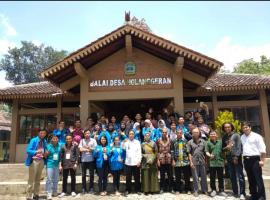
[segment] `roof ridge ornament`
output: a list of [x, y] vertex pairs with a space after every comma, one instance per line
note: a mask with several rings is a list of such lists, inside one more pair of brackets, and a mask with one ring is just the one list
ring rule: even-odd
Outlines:
[[146, 21], [143, 17], [141, 20], [138, 20], [134, 15], [131, 20], [130, 11], [127, 12], [125, 12], [125, 25], [127, 24], [133, 26], [142, 30], [145, 31], [152, 33], [152, 31], [148, 25], [147, 26]]

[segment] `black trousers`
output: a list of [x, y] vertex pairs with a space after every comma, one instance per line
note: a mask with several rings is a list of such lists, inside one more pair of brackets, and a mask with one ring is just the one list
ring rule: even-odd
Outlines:
[[120, 183], [120, 178], [121, 170], [113, 170], [111, 171], [113, 175], [113, 181], [114, 189], [118, 191], [119, 191]]
[[71, 191], [74, 192], [75, 192], [76, 180], [76, 174], [75, 176], [76, 170], [72, 169], [74, 168], [70, 168], [68, 169], [63, 169], [63, 177], [62, 192], [67, 193], [67, 182], [68, 176], [70, 173], [71, 179]]
[[87, 190], [86, 187], [86, 176], [87, 170], [89, 170], [90, 178], [89, 190], [93, 188], [94, 186], [94, 173], [95, 165], [95, 161], [91, 161], [93, 162], [83, 162], [81, 163], [82, 171], [82, 187], [85, 191]]
[[264, 200], [266, 199], [264, 183], [262, 177], [262, 169], [259, 165], [260, 158], [259, 156], [245, 157], [244, 155], [244, 167], [246, 171], [248, 179], [249, 184], [249, 188], [251, 196], [251, 200]]
[[130, 166], [126, 165], [126, 191], [131, 192], [132, 176], [134, 177], [135, 183], [135, 188], [136, 192], [140, 192], [141, 191], [140, 186], [140, 168], [136, 166]]
[[181, 179], [182, 173], [184, 178], [185, 184], [185, 190], [186, 192], [191, 191], [190, 184], [190, 166], [185, 166], [181, 167], [175, 167], [175, 171], [176, 185], [176, 191], [182, 192], [181, 191], [182, 185]]
[[211, 167], [209, 168], [210, 174], [210, 186], [212, 191], [215, 190], [216, 192], [216, 176], [217, 174], [218, 182], [219, 192], [223, 192], [224, 190], [224, 182], [223, 171], [223, 167]]
[[171, 164], [161, 164], [160, 167], [160, 187], [163, 191], [166, 186], [165, 183], [166, 185], [165, 180], [165, 174], [167, 173], [168, 178], [169, 190], [172, 190], [173, 189], [172, 184], [172, 169]]
[[106, 191], [107, 187], [108, 172], [109, 170], [108, 161], [106, 161], [105, 163], [104, 161], [102, 168], [97, 168], [97, 172], [99, 177], [98, 183], [99, 191], [100, 192]]

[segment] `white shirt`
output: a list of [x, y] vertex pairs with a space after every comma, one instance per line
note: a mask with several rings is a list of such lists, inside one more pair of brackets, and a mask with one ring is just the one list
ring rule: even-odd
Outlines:
[[131, 140], [127, 140], [123, 145], [123, 149], [125, 149], [126, 153], [126, 157], [125, 164], [129, 166], [134, 166], [141, 162], [142, 156], [141, 149], [141, 145], [139, 141], [135, 139]]
[[243, 156], [260, 156], [262, 152], [263, 153], [266, 153], [266, 146], [263, 140], [262, 136], [254, 132], [251, 132], [247, 137], [244, 133], [241, 137], [241, 140], [243, 148]]
[[[92, 151], [93, 151], [97, 145], [96, 140], [92, 138], [87, 139], [89, 140], [83, 139], [81, 139], [79, 146], [79, 148], [87, 147], [91, 147], [89, 148], [92, 149]], [[82, 156], [81, 158], [82, 162], [92, 162], [94, 160], [93, 153], [91, 152], [92, 153], [88, 152], [82, 152]]]

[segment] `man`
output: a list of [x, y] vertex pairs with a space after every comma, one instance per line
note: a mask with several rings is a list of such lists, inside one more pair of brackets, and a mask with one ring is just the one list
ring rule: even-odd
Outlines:
[[92, 138], [90, 138], [90, 130], [85, 130], [84, 133], [84, 139], [81, 140], [79, 145], [79, 149], [82, 154], [81, 155], [82, 181], [82, 192], [84, 195], [87, 191], [86, 186], [86, 171], [89, 170], [90, 178], [89, 192], [92, 193], [93, 193], [94, 183], [94, 175], [95, 163], [93, 155], [93, 152], [97, 145], [96, 140]]
[[81, 120], [76, 120], [75, 123], [75, 127], [73, 133], [73, 143], [78, 146], [80, 142], [81, 138], [82, 140], [83, 134], [83, 129], [81, 127]]
[[47, 147], [47, 143], [45, 139], [47, 132], [46, 130], [40, 130], [38, 136], [37, 136], [31, 139], [30, 143], [28, 144], [26, 152], [27, 152], [27, 157], [25, 161], [25, 165], [29, 167], [29, 176], [27, 190], [27, 199], [35, 199], [35, 200], [39, 199], [40, 181], [41, 176], [44, 165], [44, 160], [45, 156], [44, 155]]
[[141, 161], [142, 157], [141, 146], [140, 142], [138, 140], [134, 139], [134, 134], [135, 134], [133, 130], [130, 130], [129, 133], [129, 139], [123, 143], [123, 148], [126, 152], [126, 157], [125, 161], [126, 169], [126, 189], [125, 196], [127, 196], [131, 191], [131, 184], [132, 176], [134, 176], [135, 182], [135, 189], [138, 194], [141, 194], [140, 187], [140, 169]]
[[241, 136], [241, 140], [243, 147], [243, 151], [244, 165], [247, 175], [249, 184], [249, 188], [251, 196], [251, 200], [266, 200], [265, 190], [264, 183], [262, 177], [262, 167], [264, 166], [264, 162], [266, 154], [266, 146], [261, 135], [252, 131], [250, 123], [246, 122], [243, 122], [241, 127], [244, 134]]
[[65, 137], [67, 133], [67, 129], [65, 127], [65, 122], [63, 121], [59, 121], [58, 126], [58, 128], [53, 131], [53, 135], [57, 136], [58, 138], [59, 144], [61, 147], [64, 143], [65, 145]]
[[182, 131], [183, 130], [179, 129], [177, 131], [177, 137], [175, 141], [173, 142], [172, 147], [172, 152], [173, 160], [172, 164], [175, 170], [176, 182], [176, 192], [178, 195], [180, 191], [181, 193], [181, 184], [182, 184], [181, 180], [181, 176], [184, 176], [185, 184], [185, 192], [189, 194], [190, 194], [191, 189], [190, 188], [190, 166], [189, 157], [187, 149], [187, 142], [185, 138], [184, 139]]
[[[241, 140], [239, 134], [233, 132], [234, 128], [233, 124], [229, 122], [225, 122], [222, 126], [222, 131], [225, 133], [222, 139], [222, 147], [225, 152], [225, 157], [227, 164], [230, 178], [234, 195], [234, 196], [238, 197], [240, 192], [240, 200], [244, 200], [245, 198], [245, 181], [243, 172], [242, 155], [242, 149]], [[239, 186], [239, 194], [238, 191], [238, 185], [237, 180], [238, 178]]]
[[205, 161], [205, 142], [201, 137], [199, 128], [195, 128], [191, 130], [192, 134], [192, 139], [188, 142], [187, 146], [187, 150], [189, 154], [189, 158], [191, 170], [192, 171], [194, 190], [194, 197], [198, 197], [199, 188], [198, 183], [199, 185], [199, 177], [201, 177], [201, 187], [202, 193], [207, 194], [208, 192], [207, 180], [206, 176]]
[[217, 196], [216, 195], [216, 174], [218, 179], [219, 193], [222, 196], [227, 197], [227, 195], [224, 191], [224, 181], [223, 174], [224, 164], [224, 160], [222, 156], [222, 144], [221, 140], [218, 139], [217, 134], [215, 131], [211, 131], [213, 132], [210, 132], [210, 138], [211, 139], [206, 142], [205, 150], [206, 154], [209, 158], [210, 166], [209, 171], [210, 169], [210, 186], [212, 191], [211, 193], [211, 197]]

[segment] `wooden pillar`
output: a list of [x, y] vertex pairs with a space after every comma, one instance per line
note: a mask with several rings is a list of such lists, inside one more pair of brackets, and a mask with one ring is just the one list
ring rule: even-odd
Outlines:
[[264, 91], [263, 89], [259, 91], [260, 101], [261, 112], [262, 120], [262, 128], [264, 133], [264, 137], [267, 148], [267, 156], [270, 156], [270, 133], [269, 118], [267, 102], [267, 98], [266, 96], [265, 89]]
[[213, 94], [212, 95], [212, 104], [213, 118], [215, 120], [217, 118], [218, 114], [217, 97], [217, 95]]
[[9, 162], [13, 163], [15, 162], [16, 154], [16, 147], [18, 135], [18, 128], [19, 130], [18, 123], [19, 125], [18, 120], [19, 120], [18, 109], [19, 105], [18, 100], [13, 100], [12, 109], [12, 123], [11, 127], [10, 144], [10, 148], [9, 153], [10, 151], [9, 158]]
[[90, 108], [88, 99], [88, 95], [89, 91], [88, 92], [89, 86], [89, 82], [88, 78], [84, 77], [83, 79], [81, 76], [80, 87], [80, 119], [83, 126], [84, 126], [86, 122], [90, 112]]
[[184, 106], [183, 89], [183, 74], [184, 58], [182, 57], [177, 57], [176, 61], [175, 62], [174, 68], [175, 73], [173, 73], [173, 86], [175, 91], [174, 93], [175, 95], [173, 99], [174, 99], [174, 103], [175, 111], [182, 115], [184, 114]]
[[57, 98], [57, 122], [58, 124], [60, 120], [64, 120], [62, 118], [62, 104], [63, 100], [62, 96], [59, 98]]

